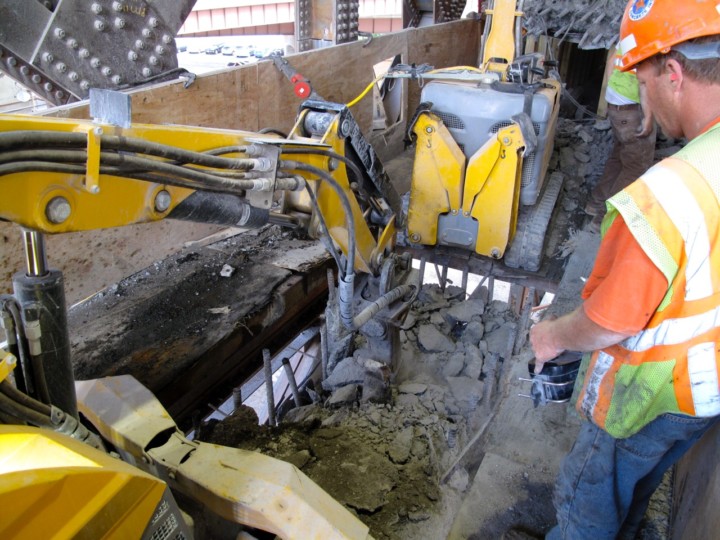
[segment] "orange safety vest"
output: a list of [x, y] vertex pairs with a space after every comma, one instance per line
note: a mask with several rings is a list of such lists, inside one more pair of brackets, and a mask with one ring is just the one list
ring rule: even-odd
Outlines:
[[690, 142], [683, 150], [653, 167], [638, 180], [608, 201], [608, 214], [603, 223], [604, 232], [619, 213], [639, 245], [668, 279], [668, 291], [644, 330], [616, 345], [595, 352], [584, 360], [581, 370], [585, 375], [578, 379], [577, 410], [616, 438], [625, 438], [635, 433], [658, 416], [668, 412], [700, 417], [712, 417], [720, 414], [719, 352], [720, 348], [720, 193], [720, 171], [716, 157], [720, 147], [720, 124]]

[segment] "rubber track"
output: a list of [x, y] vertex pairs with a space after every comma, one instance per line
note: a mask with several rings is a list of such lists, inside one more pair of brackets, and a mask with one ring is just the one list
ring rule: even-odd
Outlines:
[[539, 202], [531, 207], [523, 207], [519, 213], [516, 233], [512, 243], [506, 252], [503, 259], [506, 266], [513, 268], [520, 268], [533, 272], [538, 271], [541, 265], [545, 240], [548, 226], [564, 181], [564, 175], [559, 172], [552, 172]]

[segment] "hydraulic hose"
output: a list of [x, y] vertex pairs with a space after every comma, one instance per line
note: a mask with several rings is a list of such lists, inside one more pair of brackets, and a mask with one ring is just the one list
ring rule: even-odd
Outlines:
[[315, 194], [311, 187], [306, 183], [306, 190], [316, 213], [318, 216], [318, 220], [324, 241], [323, 243], [330, 252], [337, 265], [340, 272], [344, 273], [341, 262], [341, 258], [336, 249], [323, 215], [322, 214]]
[[[215, 168], [247, 170], [253, 168], [253, 160], [219, 157], [210, 152], [196, 152], [135, 138], [103, 135], [100, 138], [100, 147], [104, 150], [139, 153], [176, 161], [182, 163], [190, 163]], [[13, 148], [40, 147], [48, 146], [73, 147], [80, 149], [87, 149], [87, 134], [80, 132], [59, 132], [29, 130], [25, 131], [14, 131], [0, 133], [0, 149], [7, 151]], [[232, 152], [237, 152], [242, 147], [230, 147]]]
[[43, 415], [50, 417], [51, 411], [51, 406], [34, 399], [15, 388], [9, 381], [5, 380], [0, 383], [0, 392], [4, 394], [9, 398], [18, 403]]
[[348, 231], [348, 247], [347, 262], [345, 270], [346, 275], [353, 273], [355, 258], [355, 226], [352, 211], [348, 197], [344, 190], [338, 183], [329, 173], [318, 168], [310, 165], [293, 161], [281, 161], [280, 168], [291, 170], [302, 170], [313, 173], [330, 186], [335, 191], [339, 198], [345, 214], [346, 220], [346, 227]]
[[389, 291], [385, 294], [377, 299], [371, 304], [362, 310], [353, 320], [353, 329], [359, 329], [380, 311], [396, 300], [417, 289], [416, 285], [404, 284], [397, 287]]
[[31, 408], [21, 404], [15, 401], [2, 392], [0, 392], [0, 410], [10, 415], [39, 427], [54, 428], [53, 423], [49, 414], [43, 414]]

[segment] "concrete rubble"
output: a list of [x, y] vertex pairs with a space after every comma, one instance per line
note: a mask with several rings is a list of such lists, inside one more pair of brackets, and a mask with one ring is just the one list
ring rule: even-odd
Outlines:
[[[513, 349], [520, 324], [507, 302], [491, 298], [484, 284], [468, 295], [457, 286], [448, 285], [444, 291], [436, 284], [424, 284], [400, 331], [401, 350], [393, 368], [385, 396], [372, 390], [373, 400], [363, 398], [369, 388], [381, 381], [367, 367], [363, 354], [347, 356], [336, 364], [322, 383], [321, 400], [289, 411], [276, 428], [260, 426], [244, 406], [224, 420], [203, 425], [197, 436], [202, 440], [263, 452], [293, 463], [367, 524], [374, 539], [500, 538], [498, 531], [479, 536], [456, 533], [471, 523], [473, 509], [462, 504], [481, 475], [478, 471], [488, 440], [494, 456], [487, 465], [509, 459], [493, 447], [505, 434], [483, 432], [501, 404], [510, 400], [514, 408], [522, 407], [529, 423], [533, 417], [532, 403], [509, 393], [508, 387], [517, 383], [517, 374], [527, 373], [528, 348], [513, 356]], [[586, 218], [580, 211], [600, 175], [613, 138], [606, 121], [579, 122], [561, 119], [557, 128], [555, 149], [549, 168], [562, 171], [567, 177], [559, 203], [582, 218], [566, 218], [567, 228], [580, 227]], [[550, 467], [506, 462], [506, 474], [492, 481], [507, 482], [507, 490], [531, 487], [544, 504], [522, 518], [541, 531], [552, 523], [550, 500], [553, 474]], [[522, 507], [493, 507], [495, 498], [501, 506], [507, 498], [480, 497], [486, 515], [518, 516]], [[660, 137], [659, 149], [676, 146], [678, 142]], [[566, 244], [555, 255], [567, 255], [574, 247]], [[642, 538], [658, 540], [668, 537], [659, 532]], [[476, 459], [464, 457], [468, 447], [474, 447]], [[456, 524], [462, 506], [466, 522]], [[528, 481], [529, 474], [543, 483], [536, 485]], [[498, 519], [496, 527], [506, 522]]]
[[528, 34], [536, 36], [546, 35], [563, 40], [577, 43], [580, 49], [597, 49], [602, 48], [609, 49], [618, 42], [620, 24], [624, 10], [627, 4], [626, 0], [525, 0], [523, 8], [525, 15], [524, 26]]

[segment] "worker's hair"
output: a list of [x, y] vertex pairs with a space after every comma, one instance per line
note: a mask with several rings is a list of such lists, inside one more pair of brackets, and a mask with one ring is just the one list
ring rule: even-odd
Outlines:
[[[684, 75], [699, 82], [703, 82], [713, 84], [720, 84], [720, 58], [715, 58], [696, 60], [690, 60], [677, 50], [672, 49], [666, 54], [657, 54], [647, 59], [656, 66], [658, 73], [661, 73], [667, 59], [671, 58], [677, 61], [682, 67]], [[711, 36], [704, 36], [687, 41], [687, 43], [694, 43], [698, 44], [707, 43], [715, 43], [720, 42], [720, 35], [713, 35]]]

